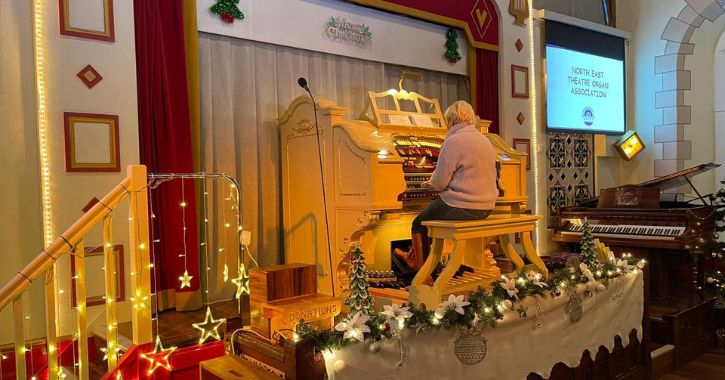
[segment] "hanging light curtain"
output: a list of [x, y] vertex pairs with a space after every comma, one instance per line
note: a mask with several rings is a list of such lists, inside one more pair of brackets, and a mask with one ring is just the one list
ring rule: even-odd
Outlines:
[[[141, 162], [153, 173], [185, 173], [194, 171], [192, 151], [186, 60], [183, 8], [183, 0], [134, 0], [134, 12], [136, 48], [140, 154]], [[153, 220], [154, 253], [156, 261], [155, 274], [152, 278], [159, 301], [159, 309], [191, 310], [201, 307], [201, 298], [199, 288], [199, 277], [196, 201], [193, 181], [188, 180], [183, 184], [184, 197], [182, 206], [182, 184], [180, 179], [163, 184], [151, 192], [151, 211], [156, 216]], [[180, 278], [186, 270], [192, 277], [189, 287], [181, 288]], [[184, 237], [183, 231], [184, 224], [188, 230]]]

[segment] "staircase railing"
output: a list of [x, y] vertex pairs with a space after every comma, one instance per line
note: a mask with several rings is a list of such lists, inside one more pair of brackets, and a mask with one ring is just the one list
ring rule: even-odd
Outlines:
[[115, 267], [117, 260], [112, 241], [112, 212], [124, 198], [129, 197], [129, 238], [131, 271], [130, 275], [132, 294], [132, 318], [133, 344], [138, 345], [152, 342], [151, 276], [150, 271], [147, 177], [145, 165], [132, 165], [127, 168], [127, 176], [51, 244], [40, 252], [36, 258], [14, 276], [0, 291], [0, 311], [12, 304], [13, 314], [16, 379], [27, 379], [26, 368], [26, 342], [23, 319], [23, 299], [32, 282], [42, 278], [44, 282], [48, 379], [54, 380], [59, 378], [57, 326], [56, 299], [57, 290], [54, 275], [54, 263], [66, 254], [71, 254], [75, 269], [75, 293], [77, 309], [78, 372], [80, 380], [89, 379], [88, 356], [88, 328], [86, 318], [86, 308], [85, 237], [93, 227], [103, 224], [106, 323], [108, 330], [106, 350], [109, 370], [115, 368], [118, 360], [116, 292], [118, 271]]

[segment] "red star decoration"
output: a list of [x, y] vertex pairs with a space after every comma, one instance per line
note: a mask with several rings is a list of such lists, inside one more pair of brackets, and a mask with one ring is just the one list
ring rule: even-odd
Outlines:
[[140, 354], [141, 358], [145, 360], [149, 361], [149, 368], [147, 372], [148, 376], [152, 375], [158, 368], [162, 368], [168, 371], [172, 370], [169, 360], [170, 355], [177, 349], [174, 347], [164, 348], [161, 342], [159, 337], [157, 335], [154, 350], [151, 352]]

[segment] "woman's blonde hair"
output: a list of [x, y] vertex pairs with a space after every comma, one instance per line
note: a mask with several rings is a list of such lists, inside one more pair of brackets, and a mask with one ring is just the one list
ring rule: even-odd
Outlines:
[[452, 127], [454, 125], [462, 123], [469, 124], [474, 124], [476, 117], [475, 113], [472, 107], [468, 102], [464, 101], [457, 101], [447, 108], [444, 114], [444, 118], [449, 125], [448, 127]]

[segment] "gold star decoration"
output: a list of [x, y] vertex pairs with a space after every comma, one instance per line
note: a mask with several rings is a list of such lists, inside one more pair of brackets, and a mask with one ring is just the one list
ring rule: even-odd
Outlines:
[[199, 323], [193, 323], [192, 326], [197, 330], [201, 331], [201, 335], [198, 343], [201, 344], [205, 342], [209, 338], [213, 338], [220, 341], [220, 335], [218, 329], [222, 324], [226, 322], [226, 318], [222, 318], [215, 320], [212, 316], [211, 311], [209, 307], [207, 307], [206, 315], [204, 321]]
[[[103, 352], [104, 355], [102, 359], [104, 361], [108, 360], [109, 356], [108, 352], [108, 348], [100, 348], [100, 351]], [[115, 353], [113, 354], [117, 356], [119, 352], [122, 349], [119, 347], [118, 347], [110, 349]]]
[[158, 368], [162, 368], [168, 371], [172, 370], [169, 361], [169, 357], [177, 348], [174, 346], [168, 348], [164, 348], [158, 335], [156, 339], [154, 350], [150, 352], [140, 354], [140, 357], [145, 360], [149, 361], [149, 368], [147, 372], [148, 376], [152, 375]]
[[185, 287], [190, 287], [191, 285], [190, 286], [191, 279], [194, 277], [189, 275], [187, 270], [186, 269], [184, 273], [182, 276], [178, 277], [181, 282], [181, 283], [180, 289], [183, 289]]
[[238, 272], [238, 277], [231, 280], [231, 282], [237, 286], [235, 298], [239, 300], [242, 294], [249, 294], [249, 277], [246, 271], [244, 264], [243, 263], [239, 265]]

